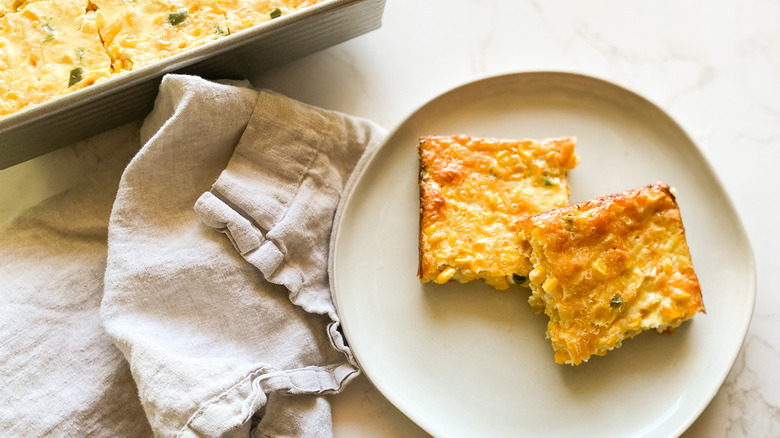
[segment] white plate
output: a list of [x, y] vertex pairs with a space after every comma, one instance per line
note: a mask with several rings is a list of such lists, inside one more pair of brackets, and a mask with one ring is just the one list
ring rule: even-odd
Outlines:
[[[359, 174], [342, 204], [332, 246], [331, 286], [348, 341], [368, 378], [391, 402], [428, 432], [440, 437], [590, 436], [611, 437], [679, 435], [693, 422], [720, 388], [738, 353], [752, 315], [755, 293], [755, 268], [749, 242], [733, 206], [700, 151], [682, 129], [660, 109], [638, 95], [607, 82], [576, 74], [540, 72], [513, 74], [485, 79], [459, 87], [429, 102], [401, 124]], [[547, 316], [534, 314], [527, 303], [528, 291], [520, 288], [501, 292], [478, 282], [467, 284], [421, 285], [416, 276], [418, 257], [418, 136], [460, 134], [517, 138], [577, 135], [581, 164], [570, 173], [571, 203], [660, 181], [675, 186], [694, 264], [701, 283], [707, 312], [684, 324], [673, 337], [648, 332], [624, 343], [623, 347], [576, 367], [555, 365], [551, 346], [545, 335]]]

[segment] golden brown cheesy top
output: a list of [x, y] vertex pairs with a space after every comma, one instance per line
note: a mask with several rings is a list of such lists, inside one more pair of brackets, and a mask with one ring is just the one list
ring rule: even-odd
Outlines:
[[517, 140], [460, 136], [430, 136], [421, 138], [419, 143], [420, 165], [420, 257], [419, 276], [423, 282], [431, 281], [442, 283], [452, 280], [463, 282], [481, 279], [499, 289], [506, 289], [513, 281], [513, 275], [526, 276], [532, 267], [520, 251], [520, 237], [515, 223], [525, 216], [567, 204], [568, 199], [567, 170], [578, 164], [574, 151], [576, 140], [572, 137], [543, 140]]
[[694, 271], [679, 210], [675, 199], [667, 185], [661, 183], [545, 212], [527, 218], [520, 223], [525, 240], [525, 249], [534, 267], [529, 276], [533, 293], [530, 302], [535, 311], [543, 311], [549, 316], [548, 333], [554, 348], [556, 362], [577, 365], [594, 354], [603, 355], [609, 350], [620, 346], [622, 341], [645, 330], [670, 331], [699, 312], [704, 312], [699, 282]]

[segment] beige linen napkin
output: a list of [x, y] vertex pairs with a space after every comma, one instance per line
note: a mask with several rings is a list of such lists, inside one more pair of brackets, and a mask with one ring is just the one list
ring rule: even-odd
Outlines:
[[[0, 383], [0, 437], [119, 437], [136, 438], [152, 436], [152, 432], [144, 415], [127, 362], [103, 329], [99, 314], [107, 252], [107, 225], [122, 169], [138, 148], [138, 123], [118, 128], [117, 136], [127, 135], [127, 141], [113, 145], [113, 152], [96, 173], [88, 176], [82, 184], [27, 211], [0, 233]], [[103, 142], [115, 136], [99, 136], [92, 141]]]
[[[16, 297], [19, 307], [0, 311], [2, 339], [17, 338], [15, 347], [0, 346], [0, 370], [12, 385], [3, 391], [0, 405], [12, 406], [0, 415], [0, 424], [17, 428], [34, 427], [32, 435], [88, 435], [91, 427], [102, 431], [94, 436], [143, 436], [149, 427], [157, 436], [331, 436], [330, 406], [324, 395], [338, 392], [358, 371], [342, 335], [327, 284], [328, 239], [336, 206], [347, 179], [366, 151], [375, 148], [385, 133], [371, 122], [312, 107], [270, 93], [211, 83], [194, 77], [170, 76], [164, 78], [155, 108], [140, 130], [142, 147], [125, 168], [115, 192], [108, 228], [107, 257], [105, 243], [105, 210], [112, 196], [89, 200], [69, 193], [39, 210], [57, 216], [56, 202], [70, 204], [84, 216], [97, 215], [90, 234], [81, 229], [66, 232], [68, 240], [51, 245], [41, 234], [32, 252], [27, 238], [17, 221], [0, 239], [14, 245], [0, 249], [0, 260], [16, 259], [13, 270], [2, 268], [2, 276], [17, 279], [1, 286], [3, 297]], [[43, 364], [35, 354], [36, 340], [58, 330], [53, 336], [80, 341], [66, 352], [72, 357], [65, 366], [56, 362], [58, 343], [51, 343]], [[71, 296], [83, 281], [60, 282], [65, 265], [89, 286], [64, 315], [55, 303], [32, 298], [38, 295]], [[25, 399], [46, 400], [65, 390], [86, 394], [68, 405], [28, 404], [9, 393], [30, 394]], [[106, 398], [103, 373], [114, 377], [120, 398]], [[72, 259], [87, 242], [93, 248], [88, 263]], [[41, 313], [34, 337], [26, 332], [26, 317]], [[70, 378], [71, 389], [57, 382], [63, 374], [85, 376], [83, 385]], [[33, 278], [47, 278], [44, 290], [31, 285], [27, 294], [18, 293]], [[96, 321], [101, 291], [104, 333]], [[45, 431], [33, 416], [52, 416]], [[36, 211], [28, 213], [28, 229], [37, 227]], [[89, 320], [92, 339], [85, 339], [80, 330]], [[94, 186], [111, 187], [111, 178], [93, 181]], [[37, 263], [42, 251], [53, 255], [45, 264]], [[111, 339], [128, 362], [123, 362], [107, 339]], [[139, 401], [149, 425], [138, 419]]]

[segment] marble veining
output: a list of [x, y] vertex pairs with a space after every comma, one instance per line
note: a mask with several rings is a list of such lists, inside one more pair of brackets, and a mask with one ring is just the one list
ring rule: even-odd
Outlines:
[[746, 339], [742, 354], [738, 357], [731, 374], [725, 383], [722, 389], [725, 394], [731, 409], [728, 414], [728, 424], [726, 428], [726, 436], [730, 437], [753, 436], [780, 436], [780, 382], [768, 380], [769, 376], [760, 371], [769, 372], [773, 371], [762, 366], [753, 366], [753, 364], [777, 363], [780, 359], [780, 351], [761, 337], [752, 334]]

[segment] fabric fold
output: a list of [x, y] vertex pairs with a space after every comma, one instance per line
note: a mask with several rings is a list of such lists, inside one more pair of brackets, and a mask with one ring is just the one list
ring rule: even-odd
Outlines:
[[[310, 106], [267, 92], [261, 92], [258, 97], [257, 108], [229, 164], [214, 184], [210, 192], [201, 197], [201, 201], [214, 206], [214, 197], [230, 204], [234, 214], [243, 215], [246, 224], [256, 224], [255, 230], [267, 230], [262, 238], [274, 243], [259, 251], [245, 253], [237, 246], [244, 257], [252, 263], [264, 263], [283, 254], [288, 262], [285, 269], [265, 278], [269, 281], [286, 286], [291, 293], [291, 300], [309, 312], [328, 315], [334, 322], [338, 319], [331, 300], [327, 276], [327, 260], [329, 240], [334, 215], [347, 180], [366, 149], [374, 150], [385, 133], [371, 122]], [[225, 228], [233, 242], [243, 239], [247, 227]], [[204, 224], [209, 224], [212, 218], [199, 214]], [[350, 354], [345, 345], [342, 350]]]
[[106, 330], [129, 363], [148, 422], [157, 436], [331, 436], [330, 407], [324, 395], [338, 392], [359, 371], [339, 331], [339, 321], [330, 296], [327, 273], [328, 244], [334, 213], [344, 186], [359, 159], [381, 141], [385, 131], [368, 121], [312, 107], [278, 95], [186, 76], [165, 76], [155, 107], [140, 131], [144, 143], [122, 176], [109, 223], [108, 250], [101, 315]]
[[205, 192], [197, 201], [194, 208], [200, 219], [205, 225], [209, 226], [226, 235], [237, 251], [249, 262], [261, 271], [266, 278], [272, 275], [284, 260], [284, 256], [276, 245], [265, 238], [260, 230], [253, 226], [252, 222], [234, 210], [227, 204], [209, 192]]
[[[103, 329], [99, 314], [107, 249], [106, 241], [109, 218], [122, 171], [138, 148], [138, 122], [119, 127], [112, 135], [101, 135], [86, 141], [98, 145], [92, 151], [102, 164], [73, 188], [44, 202], [25, 212], [0, 232], [0, 376], [3, 388], [0, 392], [0, 436], [14, 437], [61, 436], [119, 436], [131, 438], [150, 438], [153, 433], [147, 421], [127, 362]], [[118, 137], [125, 141], [107, 141]]]

